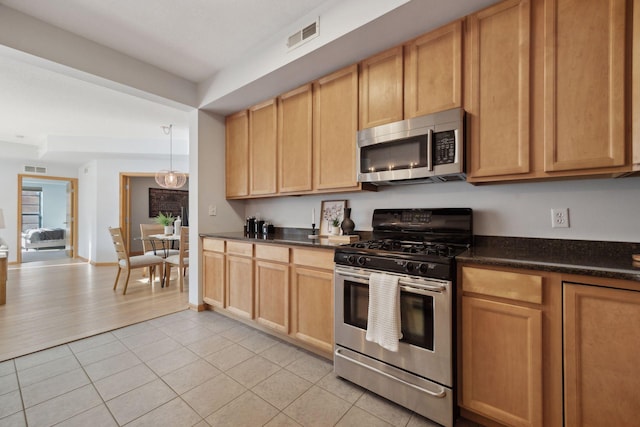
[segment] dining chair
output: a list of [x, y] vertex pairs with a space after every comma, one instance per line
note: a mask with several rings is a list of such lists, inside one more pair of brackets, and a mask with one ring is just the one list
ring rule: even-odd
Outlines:
[[152, 241], [149, 236], [160, 234], [164, 234], [164, 226], [160, 224], [146, 224], [142, 223], [140, 226], [144, 255], [157, 255], [164, 258], [171, 255], [178, 255], [179, 251], [168, 246], [168, 245], [172, 244], [168, 241], [159, 241], [161, 240]]
[[165, 264], [165, 282], [166, 286], [169, 286], [172, 265], [178, 267], [179, 277], [180, 291], [183, 292], [184, 277], [189, 264], [189, 227], [182, 226], [181, 228], [179, 244], [179, 254], [169, 256], [164, 260]]
[[[117, 256], [118, 260], [118, 270], [113, 289], [115, 291], [117, 287], [121, 272], [124, 268], [126, 271], [126, 279], [123, 292], [124, 296], [127, 290], [131, 269], [140, 268], [149, 268], [149, 284], [153, 286], [154, 277], [156, 270], [159, 266], [161, 273], [164, 261], [162, 257], [155, 255], [145, 255], [129, 256], [120, 227], [109, 227], [109, 229]], [[161, 280], [164, 279], [160, 274]]]

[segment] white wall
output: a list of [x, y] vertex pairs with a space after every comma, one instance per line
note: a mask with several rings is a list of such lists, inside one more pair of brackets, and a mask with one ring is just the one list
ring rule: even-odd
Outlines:
[[[0, 188], [0, 207], [3, 211], [6, 229], [0, 229], [0, 238], [7, 242], [9, 249], [9, 262], [16, 262], [16, 253], [21, 248], [17, 237], [18, 233], [17, 225], [18, 217], [17, 207], [18, 201], [18, 174], [23, 174], [23, 166], [26, 164], [34, 165], [33, 161], [24, 162], [14, 159], [0, 159]], [[58, 177], [77, 178], [77, 168], [66, 165], [42, 164], [38, 162], [37, 166], [46, 166], [49, 172], [41, 177], [45, 178], [53, 176]]]
[[[475, 186], [465, 183], [451, 183], [408, 185], [389, 187], [380, 187], [380, 191], [316, 196], [288, 197], [247, 201], [245, 215], [259, 213], [279, 227], [297, 227], [310, 228], [311, 209], [315, 207], [317, 216], [322, 200], [348, 200], [357, 230], [371, 230], [371, 216], [375, 208], [404, 208], [469, 207], [474, 210], [474, 234], [483, 235], [636, 242], [640, 242], [640, 177], [612, 179], [598, 179]], [[570, 228], [551, 228], [550, 208], [569, 208]]]
[[[198, 153], [190, 156], [190, 194], [198, 196], [190, 197], [189, 217], [190, 227], [190, 246], [194, 252], [199, 254], [202, 248], [199, 233], [204, 232], [221, 232], [241, 228], [244, 220], [244, 202], [238, 201], [226, 201], [225, 196], [225, 123], [223, 117], [200, 110], [190, 113], [190, 153]], [[189, 302], [193, 307], [202, 304], [203, 290], [201, 286], [202, 270], [199, 257], [191, 257], [189, 272]], [[217, 216], [208, 215], [209, 205], [217, 208]]]

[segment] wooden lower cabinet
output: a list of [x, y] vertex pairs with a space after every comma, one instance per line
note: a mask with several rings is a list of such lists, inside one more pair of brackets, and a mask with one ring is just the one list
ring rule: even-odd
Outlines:
[[289, 266], [286, 264], [276, 263], [268, 261], [255, 260], [255, 277], [256, 299], [255, 303], [256, 311], [256, 321], [261, 324], [286, 334], [289, 332], [289, 321], [288, 317], [289, 309], [288, 305], [289, 287]]
[[202, 243], [203, 250], [202, 257], [203, 283], [203, 299], [205, 303], [221, 308], [225, 307], [225, 241], [221, 239], [203, 238]]
[[333, 271], [321, 270], [306, 267], [294, 266], [292, 271], [291, 320], [291, 335], [303, 342], [328, 353], [332, 353], [334, 340], [333, 333]]
[[619, 426], [636, 424], [640, 408], [640, 364], [637, 360], [640, 356], [640, 292], [635, 291], [583, 285], [564, 282], [564, 354], [565, 422], [567, 426]]
[[310, 249], [277, 244], [253, 243], [245, 241], [203, 238], [203, 270], [204, 302], [221, 312], [243, 319], [257, 328], [303, 347], [330, 359], [333, 349], [333, 249], [316, 248]]
[[465, 407], [512, 426], [542, 426], [542, 310], [472, 297], [463, 297], [463, 339], [463, 398], [462, 403]]
[[254, 319], [254, 299], [253, 266], [253, 260], [249, 258], [232, 255], [227, 255], [226, 262], [226, 271], [227, 309], [236, 315], [250, 319]]
[[471, 266], [462, 266], [459, 273], [461, 294], [457, 302], [461, 308], [459, 315], [459, 402], [463, 416], [484, 424], [485, 422], [508, 426], [562, 426], [561, 288], [555, 275], [523, 270], [499, 269]]
[[203, 274], [204, 300], [205, 302], [218, 307], [224, 307], [225, 301], [225, 258], [224, 253], [220, 253], [211, 251], [203, 251]]

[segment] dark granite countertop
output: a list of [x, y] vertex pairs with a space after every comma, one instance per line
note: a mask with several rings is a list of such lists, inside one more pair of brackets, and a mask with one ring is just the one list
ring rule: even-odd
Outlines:
[[[207, 237], [227, 239], [245, 241], [253, 243], [269, 243], [289, 245], [308, 247], [332, 249], [344, 243], [345, 242], [334, 242], [325, 237], [314, 239], [307, 238], [311, 233], [311, 229], [293, 228], [282, 228], [276, 227], [274, 234], [264, 235], [246, 234], [243, 232], [204, 233], [199, 234], [202, 237]], [[370, 232], [355, 232], [361, 235], [362, 240], [368, 238]], [[316, 229], [316, 234], [319, 232]]]
[[[632, 254], [640, 254], [640, 243], [531, 238], [484, 236], [474, 236], [473, 247], [456, 257], [457, 261], [470, 262], [477, 264], [529, 269], [616, 279], [640, 281], [640, 263], [632, 261]], [[307, 238], [312, 229], [288, 228], [277, 228], [274, 233], [266, 236], [252, 234], [248, 235], [242, 232], [201, 233], [200, 236], [260, 243], [269, 243], [318, 248], [332, 249], [344, 243], [330, 241], [326, 238], [312, 239]], [[362, 240], [371, 239], [371, 232], [357, 232]]]
[[474, 236], [474, 243], [472, 248], [457, 257], [458, 261], [489, 265], [518, 268], [522, 268], [616, 279], [640, 281], [640, 263], [634, 262], [631, 254], [640, 254], [640, 243], [552, 239], [481, 236]]

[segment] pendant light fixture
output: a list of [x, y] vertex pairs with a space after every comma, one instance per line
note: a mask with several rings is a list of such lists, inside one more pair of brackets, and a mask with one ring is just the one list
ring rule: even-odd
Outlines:
[[164, 188], [174, 189], [181, 188], [186, 182], [186, 174], [175, 170], [173, 170], [172, 159], [172, 123], [168, 126], [161, 126], [164, 133], [170, 135], [170, 166], [169, 170], [161, 170], [156, 173], [155, 178], [157, 184]]

